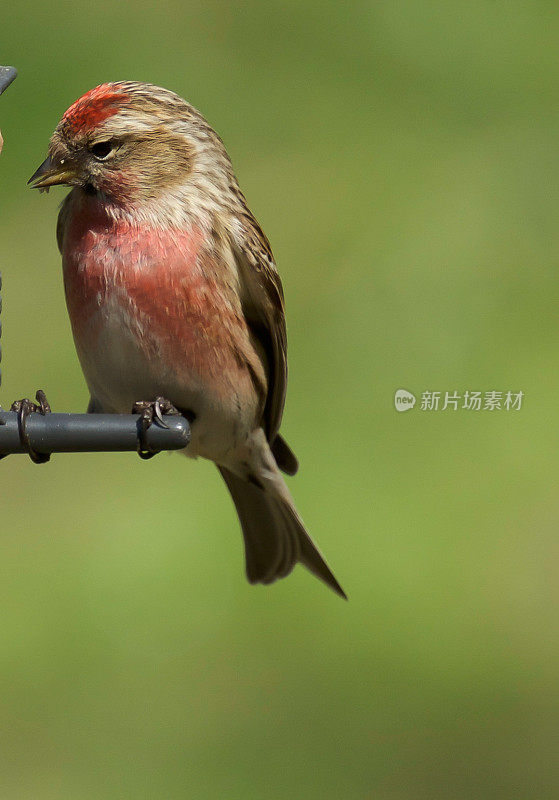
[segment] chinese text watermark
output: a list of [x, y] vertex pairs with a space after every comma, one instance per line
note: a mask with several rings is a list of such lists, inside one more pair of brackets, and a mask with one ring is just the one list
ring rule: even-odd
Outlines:
[[[524, 391], [474, 391], [467, 390], [461, 393], [456, 390], [452, 391], [442, 391], [426, 390], [421, 393], [421, 398], [418, 406], [420, 411], [456, 411], [460, 410], [475, 411], [521, 411], [524, 395]], [[397, 411], [408, 411], [416, 405], [416, 396], [405, 389], [398, 389], [394, 396], [394, 404]]]

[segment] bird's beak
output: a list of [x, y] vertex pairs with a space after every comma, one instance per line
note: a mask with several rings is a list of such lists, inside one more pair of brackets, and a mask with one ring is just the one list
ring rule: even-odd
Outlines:
[[73, 185], [76, 181], [76, 174], [74, 166], [69, 159], [61, 159], [54, 161], [50, 155], [39, 167], [28, 181], [28, 185], [32, 188], [37, 188], [41, 190], [48, 190], [51, 186], [64, 184], [67, 185]]

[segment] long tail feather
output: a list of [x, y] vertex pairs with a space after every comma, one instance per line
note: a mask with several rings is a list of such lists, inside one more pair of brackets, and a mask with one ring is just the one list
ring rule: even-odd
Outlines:
[[289, 574], [297, 562], [301, 562], [309, 571], [322, 580], [340, 596], [347, 599], [346, 595], [314, 543], [306, 531], [300, 518], [291, 502], [267, 492], [255, 485], [242, 479], [224, 467], [219, 467], [236, 507], [244, 536], [248, 582], [268, 584]]

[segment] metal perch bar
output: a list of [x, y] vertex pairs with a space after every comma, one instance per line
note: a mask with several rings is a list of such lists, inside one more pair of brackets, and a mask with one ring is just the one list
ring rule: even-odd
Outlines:
[[[137, 451], [140, 432], [140, 415], [51, 413], [46, 415], [31, 413], [26, 420], [26, 431], [30, 445], [37, 453], [123, 451]], [[152, 450], [177, 450], [186, 447], [190, 440], [190, 425], [185, 417], [170, 415], [164, 417], [166, 429], [156, 419], [144, 433], [145, 444]], [[28, 453], [21, 440], [17, 412], [0, 412], [0, 455]]]
[[2, 94], [15, 79], [17, 76], [17, 71], [15, 68], [7, 66], [0, 66], [0, 94]]
[[[12, 67], [0, 66], [0, 96], [17, 77], [17, 70]], [[3, 140], [1, 130], [0, 132], [0, 153], [2, 150], [3, 144]]]

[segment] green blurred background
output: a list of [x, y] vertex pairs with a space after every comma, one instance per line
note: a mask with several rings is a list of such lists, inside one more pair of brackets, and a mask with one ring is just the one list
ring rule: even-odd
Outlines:
[[[291, 373], [284, 429], [303, 466], [290, 485], [305, 519], [351, 599], [346, 605], [300, 568], [273, 588], [249, 587], [244, 580], [241, 538], [231, 502], [212, 465], [165, 455], [145, 464], [131, 454], [59, 456], [42, 468], [16, 456], [1, 465], [0, 800], [111, 800], [118, 798], [370, 798], [376, 800], [556, 799], [559, 795], [559, 501], [557, 488], [559, 121], [559, 8], [555, 2], [293, 2], [39, 2], [7, 6], [2, 13], [0, 63], [17, 65], [20, 77], [0, 101], [0, 123], [6, 143], [0, 161], [0, 264], [4, 278], [2, 404], [44, 387], [55, 410], [85, 410], [87, 398], [67, 322], [54, 230], [62, 189], [42, 197], [24, 184], [45, 155], [48, 139], [62, 112], [87, 89], [106, 80], [143, 79], [175, 90], [201, 109], [225, 140], [250, 204], [272, 242], [287, 293]], [[411, 390], [523, 390], [526, 399], [520, 412], [395, 412], [392, 394], [401, 387]]]

